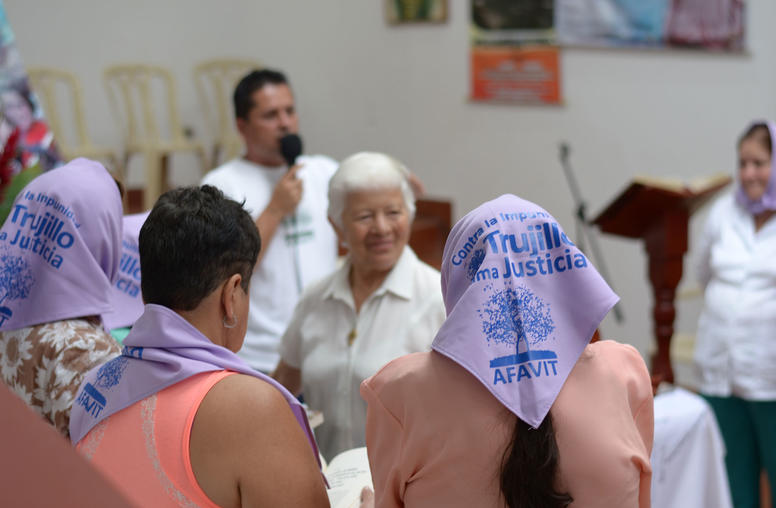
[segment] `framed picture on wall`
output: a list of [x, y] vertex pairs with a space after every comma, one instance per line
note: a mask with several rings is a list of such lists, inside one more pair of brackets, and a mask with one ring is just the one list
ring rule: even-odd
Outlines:
[[387, 19], [389, 23], [393, 24], [416, 23], [442, 23], [447, 20], [448, 4], [448, 0], [385, 0]]

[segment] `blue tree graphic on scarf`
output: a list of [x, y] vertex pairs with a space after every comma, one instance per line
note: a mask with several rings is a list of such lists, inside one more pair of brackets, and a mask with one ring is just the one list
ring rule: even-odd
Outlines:
[[[28, 298], [31, 288], [35, 281], [34, 277], [28, 263], [24, 258], [7, 254], [3, 254], [0, 258], [0, 289], [4, 290], [0, 300], [0, 304], [4, 303], [6, 300], [10, 301]], [[13, 312], [6, 306], [0, 306], [0, 326], [9, 318], [12, 316]]]
[[[482, 322], [482, 329], [489, 343], [513, 345], [516, 353], [491, 360], [491, 367], [512, 365], [531, 360], [558, 358], [554, 351], [531, 349], [537, 345], [546, 341], [555, 328], [550, 312], [550, 306], [525, 286], [508, 287], [493, 292], [478, 312]], [[484, 289], [493, 289], [491, 284]]]
[[469, 263], [467, 273], [470, 281], [474, 282], [476, 277], [477, 272], [485, 258], [485, 249], [475, 249], [472, 253]]
[[118, 384], [121, 379], [129, 361], [125, 356], [119, 356], [106, 363], [98, 369], [95, 384], [100, 387], [108, 389]]

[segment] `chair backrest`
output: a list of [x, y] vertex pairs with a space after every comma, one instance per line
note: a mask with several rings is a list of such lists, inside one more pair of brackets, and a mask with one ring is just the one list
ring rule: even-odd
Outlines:
[[[32, 87], [41, 101], [45, 112], [47, 121], [53, 132], [58, 145], [67, 157], [68, 153], [87, 147], [93, 147], [87, 131], [84, 116], [82, 89], [75, 75], [64, 70], [46, 67], [28, 68], [28, 76]], [[68, 117], [73, 121], [74, 128], [70, 128], [71, 124], [62, 119]]]
[[441, 267], [445, 242], [450, 231], [452, 222], [452, 204], [449, 200], [427, 199], [417, 199], [416, 204], [416, 213], [412, 226], [409, 244], [421, 260], [438, 269]]
[[[204, 61], [195, 67], [193, 72], [194, 80], [202, 109], [205, 115], [205, 120], [212, 130], [216, 146], [216, 152], [220, 151], [222, 156], [229, 158], [236, 155], [242, 145], [241, 140], [234, 126], [234, 114], [232, 102], [233, 91], [239, 80], [251, 71], [263, 67], [259, 62], [245, 59], [231, 59], [226, 58]], [[219, 161], [213, 160], [214, 166]]]
[[122, 64], [107, 68], [104, 72], [104, 80], [111, 107], [121, 123], [128, 150], [136, 150], [141, 147], [158, 144], [163, 139], [161, 125], [170, 133], [167, 139], [173, 142], [181, 142], [185, 141], [177, 108], [174, 78], [168, 70], [158, 66], [142, 64]]

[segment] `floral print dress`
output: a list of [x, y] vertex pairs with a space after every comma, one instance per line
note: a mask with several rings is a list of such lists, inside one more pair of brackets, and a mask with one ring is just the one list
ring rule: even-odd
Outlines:
[[69, 438], [69, 422], [72, 403], [84, 376], [88, 371], [120, 354], [120, 346], [102, 327], [96, 318], [65, 320], [28, 327], [12, 331], [0, 332], [0, 376], [6, 385], [34, 410], [49, 421], [60, 433]]

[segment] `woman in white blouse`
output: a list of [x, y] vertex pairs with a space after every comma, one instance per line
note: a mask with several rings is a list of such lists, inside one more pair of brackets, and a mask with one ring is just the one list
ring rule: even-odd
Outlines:
[[340, 269], [307, 289], [297, 305], [280, 345], [281, 360], [273, 376], [294, 394], [303, 393], [309, 407], [323, 411], [324, 422], [315, 432], [323, 456], [329, 460], [341, 451], [365, 445], [366, 404], [359, 395], [359, 383], [375, 373], [386, 363], [404, 354], [429, 350], [431, 341], [445, 317], [438, 271], [419, 260], [407, 244], [415, 208], [408, 170], [392, 157], [380, 153], [360, 152], [344, 160], [330, 181], [328, 214], [341, 242], [348, 250], [346, 260]]
[[776, 187], [773, 152], [776, 130], [774, 122], [756, 122], [745, 131], [738, 144], [739, 163], [737, 188], [734, 194], [723, 196], [712, 208], [699, 247], [700, 255], [699, 278], [705, 289], [704, 308], [699, 321], [695, 358], [700, 378], [700, 391], [711, 404], [721, 428], [727, 451], [726, 463], [735, 507], [759, 507], [759, 478], [761, 469], [766, 469], [772, 487], [776, 487], [776, 219]]

